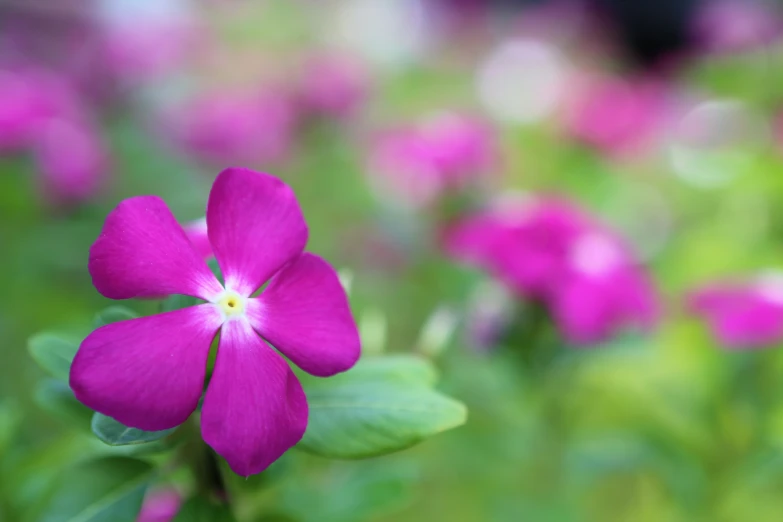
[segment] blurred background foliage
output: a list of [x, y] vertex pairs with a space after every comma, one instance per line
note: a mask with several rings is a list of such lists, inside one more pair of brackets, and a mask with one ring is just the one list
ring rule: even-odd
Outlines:
[[[783, 54], [780, 4], [758, 0], [527, 2], [388, 0], [0, 1], [0, 125], [12, 130], [28, 90], [70, 100], [20, 145], [0, 131], [0, 334], [4, 344], [0, 378], [0, 521], [36, 520], [35, 507], [61, 470], [88, 454], [121, 455], [91, 437], [88, 423], [68, 423], [47, 412], [41, 373], [24, 349], [29, 336], [44, 329], [86, 335], [97, 312], [111, 304], [93, 289], [85, 262], [106, 214], [124, 197], [141, 194], [161, 195], [184, 224], [202, 217], [211, 180], [224, 166], [241, 165], [272, 173], [294, 186], [310, 227], [310, 249], [351, 274], [351, 300], [367, 351], [414, 352], [435, 360], [441, 374], [440, 389], [468, 404], [469, 423], [399, 454], [362, 461], [328, 461], [293, 450], [261, 476], [234, 480], [228, 487], [250, 492], [235, 513], [239, 520], [345, 521], [779, 521], [783, 512], [783, 359], [780, 332], [759, 343], [732, 343], [687, 304], [691, 291], [726, 280], [743, 282], [781, 267], [783, 223]], [[491, 271], [468, 267], [442, 248], [442, 233], [453, 220], [489, 207], [500, 195], [560, 194], [623, 238], [654, 282], [661, 312], [654, 328], [641, 331], [619, 325], [605, 339], [575, 348], [540, 302], [502, 287]], [[469, 186], [421, 188], [414, 148], [391, 153], [391, 166], [374, 158], [389, 129], [412, 128], [445, 111], [469, 115], [487, 126], [493, 159], [475, 168]], [[505, 319], [481, 340], [470, 329], [485, 316]], [[78, 133], [51, 133], [55, 120], [78, 128]], [[134, 302], [129, 306], [142, 314], [154, 312], [154, 303]], [[776, 309], [768, 320], [783, 331], [783, 312]], [[753, 319], [767, 312], [741, 304]], [[592, 91], [613, 84], [603, 99]], [[750, 334], [768, 326], [748, 322]]]

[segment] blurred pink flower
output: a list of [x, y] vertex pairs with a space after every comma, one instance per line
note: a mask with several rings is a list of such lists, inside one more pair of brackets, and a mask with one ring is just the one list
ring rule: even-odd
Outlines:
[[42, 192], [51, 199], [65, 201], [79, 201], [87, 199], [97, 191], [108, 169], [108, 156], [95, 130], [84, 121], [51, 118], [41, 122], [40, 126], [36, 129], [32, 150], [36, 165], [41, 176]]
[[191, 55], [203, 37], [194, 27], [162, 24], [154, 25], [140, 25], [133, 19], [131, 23], [118, 27], [108, 27], [103, 36], [104, 41], [103, 56], [107, 66], [115, 77], [134, 82], [163, 74], [177, 68]]
[[147, 493], [136, 522], [170, 522], [177, 514], [180, 508], [182, 501], [180, 494], [172, 488], [155, 490]]
[[556, 287], [550, 298], [550, 304], [555, 320], [569, 341], [581, 345], [597, 343], [609, 338], [618, 330], [630, 326], [641, 329], [652, 329], [656, 324], [658, 314], [655, 289], [647, 275], [634, 261], [631, 255], [614, 235], [598, 228], [583, 233], [570, 244], [565, 271], [556, 282]]
[[516, 202], [462, 220], [447, 229], [445, 237], [447, 251], [456, 258], [487, 270], [517, 293], [533, 298], [545, 299], [555, 286], [557, 279], [564, 271], [569, 246], [585, 227], [584, 223], [586, 219], [579, 210], [567, 201], [556, 199], [542, 199], [535, 202], [526, 201]]
[[393, 196], [415, 206], [427, 205], [446, 191], [464, 189], [473, 181], [489, 173], [497, 160], [495, 137], [491, 129], [484, 123], [462, 115], [447, 113], [426, 120], [415, 126], [396, 129], [381, 135], [372, 148], [369, 162], [372, 180], [383, 197]]
[[672, 100], [666, 86], [654, 80], [643, 79], [625, 80], [616, 78], [586, 80], [581, 90], [578, 89], [566, 116], [566, 126], [568, 134], [573, 138], [614, 157], [627, 157], [645, 153], [656, 146], [673, 110]]
[[701, 3], [702, 7], [695, 20], [694, 31], [697, 43], [707, 52], [728, 53], [748, 51], [769, 44], [782, 35], [783, 25], [780, 12], [772, 7], [770, 3], [757, 0], [714, 0]]
[[231, 164], [264, 165], [281, 161], [287, 156], [292, 144], [295, 124], [295, 114], [289, 98], [273, 89], [260, 93], [215, 92], [195, 98], [169, 113], [164, 126], [173, 140], [181, 149], [197, 158], [219, 165]]
[[720, 282], [707, 285], [690, 293], [686, 301], [690, 310], [704, 319], [719, 342], [726, 347], [736, 349], [750, 349], [767, 347], [783, 340], [783, 274], [774, 273], [762, 275], [755, 280], [744, 282]]
[[184, 225], [183, 228], [189, 241], [202, 258], [207, 259], [214, 256], [207, 232], [207, 222], [206, 218], [201, 218], [201, 219], [190, 222]]
[[77, 94], [65, 80], [57, 75], [40, 69], [15, 67], [0, 70], [0, 152], [28, 152], [32, 154], [40, 175], [39, 180], [42, 192], [53, 201], [78, 201], [90, 197], [98, 188], [107, 168], [107, 154], [96, 129], [90, 121], [86, 110], [81, 104]]
[[482, 268], [504, 283], [518, 295], [545, 302], [566, 339], [576, 344], [590, 344], [600, 342], [624, 327], [652, 328], [658, 318], [655, 291], [645, 272], [637, 265], [630, 252], [618, 237], [568, 201], [543, 198], [497, 209], [461, 220], [447, 230], [444, 237], [446, 250], [456, 258]]
[[45, 108], [42, 102], [43, 96], [39, 85], [23, 74], [10, 70], [0, 70], [0, 152], [16, 151], [27, 146], [38, 123], [45, 115]]
[[369, 72], [359, 61], [344, 55], [319, 55], [311, 58], [305, 65], [299, 88], [300, 101], [305, 111], [316, 115], [340, 119], [345, 119], [353, 116], [366, 100], [369, 88], [370, 79]]

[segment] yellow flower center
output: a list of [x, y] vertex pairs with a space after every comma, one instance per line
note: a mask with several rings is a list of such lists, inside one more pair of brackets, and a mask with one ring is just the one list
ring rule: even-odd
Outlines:
[[219, 309], [224, 315], [227, 318], [244, 314], [245, 310], [245, 298], [230, 290], [228, 290], [218, 297], [215, 303]]

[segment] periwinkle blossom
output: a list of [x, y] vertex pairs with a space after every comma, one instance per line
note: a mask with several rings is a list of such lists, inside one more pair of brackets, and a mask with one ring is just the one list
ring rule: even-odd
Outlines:
[[736, 53], [755, 50], [773, 42], [783, 34], [783, 18], [780, 11], [767, 2], [760, 0], [713, 0], [700, 3], [699, 11], [694, 19], [693, 32], [697, 45], [704, 51], [714, 53]]
[[747, 281], [723, 281], [707, 284], [691, 292], [688, 296], [687, 303], [690, 310], [705, 320], [716, 339], [724, 346], [731, 349], [755, 349], [767, 347], [783, 341], [783, 272], [769, 272]]
[[98, 190], [107, 170], [108, 155], [92, 120], [76, 94], [64, 80], [51, 73], [37, 69], [16, 67], [0, 69], [0, 153], [31, 153], [39, 175], [39, 183], [42, 193], [52, 201], [69, 202], [87, 199]]
[[545, 303], [566, 339], [575, 344], [586, 345], [599, 343], [625, 327], [650, 328], [656, 323], [657, 311], [655, 291], [645, 272], [635, 261], [632, 254], [620, 239], [603, 225], [571, 203], [554, 197], [508, 205], [461, 219], [446, 230], [444, 238], [446, 249], [453, 257], [483, 269], [505, 284], [520, 297]]
[[172, 488], [167, 488], [150, 491], [146, 495], [136, 522], [171, 522], [178, 513], [182, 503], [182, 498], [180, 494]]
[[572, 138], [614, 158], [625, 158], [647, 153], [659, 145], [664, 132], [671, 119], [674, 108], [673, 98], [666, 86], [660, 81], [651, 79], [585, 78], [575, 93], [566, 110], [565, 123], [566, 131]]
[[206, 216], [209, 241], [226, 283], [220, 284], [161, 198], [152, 195], [125, 199], [109, 214], [100, 235], [90, 250], [89, 270], [98, 292], [111, 299], [147, 298], [179, 293], [203, 299], [205, 303], [164, 313], [110, 324], [93, 331], [82, 343], [71, 367], [70, 384], [77, 398], [91, 408], [132, 427], [147, 430], [165, 430], [182, 424], [196, 409], [203, 392], [211, 341], [220, 332], [216, 361], [203, 400], [200, 417], [203, 438], [237, 474], [245, 476], [261, 472], [302, 438], [307, 424], [308, 406], [302, 387], [286, 361], [267, 342], [307, 373], [326, 377], [350, 369], [360, 356], [360, 340], [344, 291], [334, 270], [318, 256], [303, 252], [309, 232], [292, 190], [275, 177], [233, 167], [220, 172], [211, 189]]
[[0, 69], [0, 152], [16, 151], [25, 147], [29, 144], [36, 126], [40, 120], [46, 116], [47, 111], [42, 99], [43, 94], [38, 85], [27, 76], [11, 69]]
[[369, 91], [370, 77], [368, 69], [363, 65], [359, 59], [347, 54], [319, 54], [309, 58], [304, 65], [302, 75], [299, 81], [299, 100], [305, 112], [311, 114], [340, 120], [344, 120], [354, 116], [366, 100]]
[[380, 134], [372, 148], [369, 161], [371, 180], [381, 194], [392, 197], [414, 206], [422, 206], [430, 203], [446, 192], [464, 189], [490, 172], [499, 158], [493, 130], [482, 121], [463, 115], [452, 113], [442, 113], [424, 120], [416, 125], [394, 129]]
[[37, 168], [43, 180], [41, 191], [53, 200], [74, 201], [85, 200], [97, 192], [102, 181], [102, 174], [108, 170], [108, 156], [97, 135], [87, 123], [78, 119], [70, 120], [52, 118], [43, 122], [37, 131], [32, 150]]
[[235, 92], [227, 91], [216, 91], [197, 96], [176, 107], [164, 116], [164, 129], [176, 146], [192, 156], [215, 164], [238, 163], [253, 165], [275, 163], [285, 160], [292, 145], [296, 121], [296, 115], [292, 101], [288, 96], [278, 90], [261, 88], [258, 92], [252, 91]]
[[96, 6], [99, 21], [97, 25], [102, 43], [102, 57], [112, 74], [123, 82], [151, 79], [176, 69], [197, 50], [206, 37], [193, 11], [193, 6], [190, 2], [181, 0], [159, 0], [155, 2], [141, 2], [133, 0], [104, 0]]

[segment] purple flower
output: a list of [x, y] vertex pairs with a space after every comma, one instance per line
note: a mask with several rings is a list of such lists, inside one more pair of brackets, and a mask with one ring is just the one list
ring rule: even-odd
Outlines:
[[136, 522], [169, 522], [174, 519], [178, 512], [182, 503], [182, 499], [180, 495], [176, 490], [171, 488], [152, 491], [146, 494], [141, 510], [137, 518]]
[[769, 3], [756, 0], [715, 0], [708, 2], [703, 2], [694, 24], [695, 39], [702, 49], [708, 52], [723, 53], [741, 52], [755, 49], [769, 44], [781, 36], [783, 29], [783, 22], [779, 10], [773, 9]]
[[37, 167], [42, 177], [42, 191], [52, 200], [73, 201], [85, 200], [97, 191], [108, 168], [108, 158], [103, 146], [93, 128], [84, 121], [51, 118], [42, 122], [36, 132], [32, 150]]
[[635, 264], [632, 257], [619, 240], [607, 231], [597, 228], [582, 233], [570, 244], [564, 273], [556, 282], [556, 287], [549, 300], [555, 320], [569, 341], [578, 345], [595, 344], [611, 337], [616, 330], [632, 326], [639, 329], [652, 329], [656, 323], [658, 315], [655, 291], [646, 273]]
[[645, 153], [657, 145], [672, 111], [673, 102], [666, 88], [661, 83], [647, 79], [622, 80], [618, 79], [587, 79], [582, 90], [573, 99], [569, 110], [566, 124], [568, 133], [575, 139], [614, 157], [626, 157]]
[[56, 75], [39, 69], [27, 68], [0, 69], [0, 152], [28, 152], [32, 154], [40, 175], [39, 182], [42, 192], [53, 201], [68, 202], [86, 199], [97, 191], [107, 169], [107, 154], [96, 130], [79, 99], [68, 83]]
[[0, 152], [16, 151], [27, 146], [39, 121], [46, 116], [46, 108], [43, 102], [43, 94], [38, 84], [32, 81], [28, 76], [10, 69], [0, 69]]
[[585, 227], [586, 219], [579, 210], [567, 201], [551, 198], [534, 201], [522, 201], [500, 206], [482, 214], [474, 215], [460, 221], [448, 228], [445, 234], [445, 246], [452, 256], [483, 268], [505, 283], [517, 293], [528, 297], [542, 299], [547, 297], [555, 287], [558, 279], [564, 273], [569, 247]]
[[221, 286], [162, 200], [152, 195], [127, 199], [108, 215], [102, 231], [90, 251], [89, 269], [98, 292], [112, 299], [147, 298], [179, 293], [201, 298], [207, 303], [156, 315], [106, 325], [91, 333], [82, 343], [71, 367], [70, 384], [77, 398], [86, 405], [129, 426], [145, 430], [163, 430], [182, 424], [195, 410], [202, 394], [211, 342], [220, 331], [216, 363], [203, 400], [200, 423], [205, 442], [226, 459], [236, 473], [244, 476], [261, 472], [302, 438], [307, 424], [308, 408], [302, 387], [283, 357], [268, 346], [267, 341], [303, 370], [316, 376], [329, 376], [351, 368], [360, 355], [360, 342], [345, 293], [334, 270], [323, 259], [303, 251], [308, 238], [308, 229], [292, 190], [274, 177], [235, 167], [221, 172], [212, 186], [206, 213], [209, 241], [226, 282]]
[[691, 311], [704, 319], [720, 343], [729, 348], [738, 349], [750, 349], [767, 347], [783, 340], [783, 275], [776, 273], [764, 274], [752, 281], [744, 282], [721, 282], [707, 285], [690, 293], [688, 297], [688, 305]]
[[195, 157], [215, 164], [238, 163], [251, 164], [266, 164], [282, 161], [287, 156], [292, 144], [296, 117], [289, 99], [278, 91], [270, 90], [260, 93], [241, 93], [217, 92], [195, 98], [168, 114], [164, 125], [174, 142], [182, 149]]
[[354, 115], [366, 100], [370, 83], [369, 73], [358, 61], [342, 55], [321, 55], [313, 57], [307, 62], [300, 82], [299, 95], [300, 101], [303, 105], [305, 110], [316, 115], [340, 119], [346, 119]]
[[396, 129], [381, 135], [374, 145], [369, 161], [372, 180], [380, 193], [386, 197], [391, 195], [415, 206], [426, 205], [447, 191], [462, 189], [491, 170], [497, 160], [495, 137], [487, 125], [465, 116], [449, 113], [445, 113], [428, 119], [415, 126]]
[[454, 257], [484, 269], [524, 298], [537, 300], [547, 305], [565, 338], [576, 344], [593, 344], [608, 338], [619, 329], [629, 326], [649, 328], [655, 324], [657, 317], [655, 292], [645, 273], [636, 265], [630, 252], [615, 235], [567, 201], [546, 198], [503, 207], [463, 219], [445, 231], [445, 249]]

